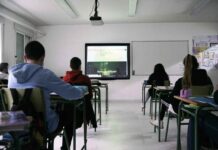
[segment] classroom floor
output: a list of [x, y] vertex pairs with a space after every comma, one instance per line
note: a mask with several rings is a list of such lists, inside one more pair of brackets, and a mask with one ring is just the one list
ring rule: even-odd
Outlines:
[[[150, 118], [148, 113], [149, 109], [149, 104], [147, 104], [146, 115], [144, 116], [141, 109], [142, 105], [140, 100], [136, 101], [110, 101], [109, 106], [109, 111], [107, 115], [105, 114], [104, 103], [102, 105], [102, 125], [99, 125], [95, 133], [93, 128], [88, 127], [88, 133], [87, 140], [88, 138], [87, 146], [87, 150], [161, 150], [176, 150], [177, 129], [176, 124], [176, 119], [170, 120], [170, 124], [168, 137], [168, 141], [164, 142], [166, 122], [166, 116], [164, 122], [164, 129], [161, 130], [162, 132], [161, 138], [162, 142], [158, 142], [158, 132], [154, 133], [154, 129], [150, 122]], [[77, 149], [80, 150], [83, 143], [83, 130], [78, 128], [77, 133]], [[181, 136], [182, 138], [182, 149], [186, 150], [186, 140], [187, 126], [182, 126]], [[57, 137], [55, 140], [55, 150], [59, 150], [61, 145], [61, 138]]]

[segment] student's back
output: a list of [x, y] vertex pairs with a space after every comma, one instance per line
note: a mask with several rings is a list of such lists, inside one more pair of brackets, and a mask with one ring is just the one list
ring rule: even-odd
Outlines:
[[148, 80], [147, 83], [151, 85], [155, 85], [154, 84], [159, 86], [163, 86], [164, 85], [164, 81], [168, 80], [169, 82], [169, 78], [168, 75], [165, 70], [163, 65], [159, 63], [160, 64], [156, 64], [154, 68], [154, 72], [150, 75]]
[[[93, 95], [92, 94], [91, 80], [90, 79], [88, 76], [82, 74], [81, 67], [81, 60], [77, 57], [73, 57], [70, 62], [70, 66], [72, 70], [71, 71], [67, 71], [64, 77], [63, 78], [64, 81], [73, 85], [86, 85], [88, 88], [89, 94], [85, 97], [87, 101], [86, 100], [87, 112], [87, 122], [91, 121], [93, 127], [97, 127], [97, 125], [95, 115], [92, 107], [91, 100]], [[82, 117], [83, 113], [82, 115], [81, 113], [81, 119]]]

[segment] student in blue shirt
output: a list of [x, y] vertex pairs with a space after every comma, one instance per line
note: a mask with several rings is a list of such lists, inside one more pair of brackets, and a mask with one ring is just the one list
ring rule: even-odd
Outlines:
[[36, 87], [42, 89], [44, 93], [45, 104], [46, 118], [48, 126], [47, 127], [49, 132], [52, 133], [65, 127], [68, 138], [68, 142], [71, 143], [72, 136], [73, 132], [73, 119], [72, 115], [73, 113], [73, 109], [68, 109], [63, 111], [58, 114], [55, 110], [51, 109], [50, 92], [55, 92], [56, 93], [65, 99], [70, 100], [74, 100], [82, 98], [87, 91], [87, 87], [75, 87], [65, 82], [58, 77], [51, 71], [43, 67], [43, 64], [45, 56], [45, 52], [44, 48], [42, 44], [36, 41], [31, 41], [26, 45], [25, 49], [25, 53], [24, 57], [25, 63], [18, 64], [13, 66], [9, 69], [9, 77], [8, 88], [32, 88]]

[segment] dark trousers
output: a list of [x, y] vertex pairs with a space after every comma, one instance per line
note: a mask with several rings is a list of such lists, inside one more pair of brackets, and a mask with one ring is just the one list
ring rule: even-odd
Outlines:
[[[69, 145], [70, 146], [73, 135], [73, 126], [74, 120], [73, 116], [74, 112], [73, 106], [69, 104], [61, 104], [57, 106], [59, 107], [63, 107], [63, 109], [58, 108], [58, 111], [57, 109], [59, 116], [59, 123], [57, 128], [54, 132], [58, 133], [59, 132], [63, 130], [63, 126], [65, 128], [65, 132], [67, 136]], [[63, 137], [62, 149], [67, 149], [66, 142], [64, 138]]]
[[[178, 112], [179, 101], [175, 99], [174, 99], [172, 95], [168, 96], [164, 96], [160, 98], [167, 103], [172, 105], [173, 109], [177, 114]], [[162, 121], [165, 115], [165, 113], [167, 110], [167, 106], [163, 104], [161, 105], [160, 114], [160, 120]]]

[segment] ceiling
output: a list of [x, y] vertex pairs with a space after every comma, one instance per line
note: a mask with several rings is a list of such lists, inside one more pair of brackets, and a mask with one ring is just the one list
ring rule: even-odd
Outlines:
[[[145, 23], [168, 22], [218, 22], [218, 0], [99, 0], [98, 11], [98, 15], [101, 16], [105, 24], [110, 23]], [[28, 20], [32, 23], [37, 26], [46, 25], [59, 25], [82, 24], [90, 24], [89, 18], [94, 15], [94, 0], [0, 0], [0, 5], [14, 12], [20, 16]]]

